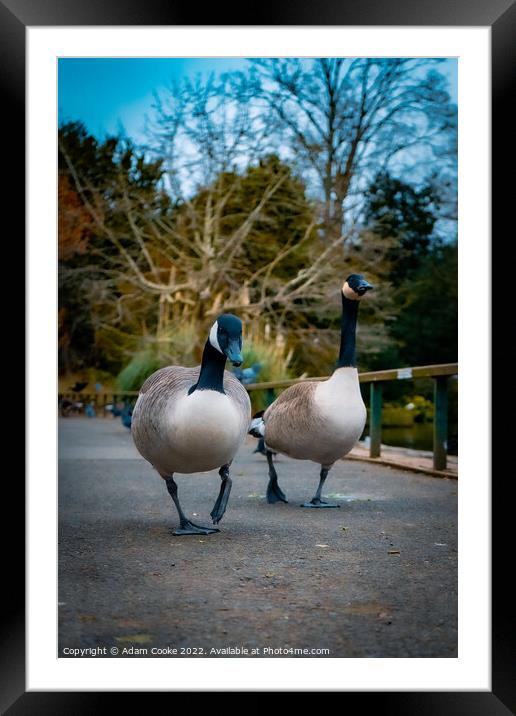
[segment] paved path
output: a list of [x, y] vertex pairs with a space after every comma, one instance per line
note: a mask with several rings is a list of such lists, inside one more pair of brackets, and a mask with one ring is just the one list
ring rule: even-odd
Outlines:
[[[314, 494], [318, 477], [316, 465], [277, 456], [280, 483], [290, 500], [289, 504], [268, 505], [264, 499], [267, 469], [263, 456], [251, 453], [257, 443], [250, 437], [233, 463], [233, 493], [219, 535], [175, 537], [170, 533], [177, 524], [177, 515], [164, 484], [134, 449], [129, 432], [117, 419], [60, 418], [59, 523], [59, 588], [60, 654], [66, 648], [110, 647], [147, 650], [137, 655], [152, 656], [152, 648], [202, 648], [205, 655], [228, 656], [210, 649], [244, 648], [261, 656], [281, 655], [262, 651], [266, 648], [327, 649], [322, 657], [455, 657], [457, 653], [457, 482], [355, 461], [341, 461], [330, 473], [325, 494], [342, 503], [341, 509], [305, 510], [298, 506]], [[177, 478], [184, 511], [206, 525], [220, 485], [217, 472]]]

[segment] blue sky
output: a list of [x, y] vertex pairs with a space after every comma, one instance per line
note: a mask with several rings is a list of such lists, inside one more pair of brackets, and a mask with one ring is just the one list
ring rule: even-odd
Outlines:
[[[60, 58], [58, 66], [58, 103], [59, 121], [81, 120], [90, 132], [99, 137], [118, 132], [121, 123], [129, 135], [137, 140], [142, 137], [145, 115], [151, 108], [153, 91], [165, 87], [172, 79], [179, 80], [185, 76], [193, 77], [199, 73], [221, 72], [238, 69], [245, 69], [248, 61], [242, 58]], [[451, 97], [456, 103], [457, 93], [456, 60], [449, 60], [440, 65], [440, 71], [448, 78]]]
[[154, 91], [164, 87], [173, 79], [178, 80], [185, 76], [193, 77], [199, 73], [208, 75], [211, 71], [221, 72], [245, 68], [248, 62], [243, 58], [200, 59], [189, 58], [59, 58], [58, 94], [59, 121], [82, 120], [91, 133], [101, 137], [107, 133], [116, 133], [121, 122], [130, 136], [137, 137], [143, 128], [145, 114], [151, 109]]

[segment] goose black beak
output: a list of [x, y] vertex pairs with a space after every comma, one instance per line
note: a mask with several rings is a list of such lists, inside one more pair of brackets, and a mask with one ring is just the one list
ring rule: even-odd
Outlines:
[[367, 291], [372, 290], [373, 290], [374, 286], [365, 280], [361, 280], [359, 284], [356, 288], [355, 291], [361, 296], [363, 296]]
[[240, 344], [236, 341], [230, 343], [226, 352], [227, 357], [233, 365], [233, 366], [238, 367], [243, 363], [243, 358], [241, 354]]

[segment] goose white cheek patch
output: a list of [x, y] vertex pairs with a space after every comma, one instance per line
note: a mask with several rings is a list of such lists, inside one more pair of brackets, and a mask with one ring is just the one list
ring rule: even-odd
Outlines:
[[209, 339], [211, 345], [223, 355], [223, 351], [222, 351], [218, 341], [217, 335], [218, 331], [218, 324], [219, 323], [215, 322], [210, 330]]
[[346, 281], [343, 285], [342, 290], [343, 293], [345, 297], [351, 300], [355, 300], [359, 301], [362, 297], [353, 290]]

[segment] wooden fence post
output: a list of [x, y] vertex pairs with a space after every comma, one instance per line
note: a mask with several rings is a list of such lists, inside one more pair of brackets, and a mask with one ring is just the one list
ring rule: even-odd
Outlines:
[[382, 383], [378, 382], [372, 381], [370, 385], [370, 457], [379, 457], [381, 453], [381, 439], [382, 417]]
[[447, 466], [447, 450], [448, 428], [448, 392], [447, 388], [448, 380], [447, 376], [434, 377], [434, 418], [433, 441], [433, 465], [435, 470], [444, 470]]

